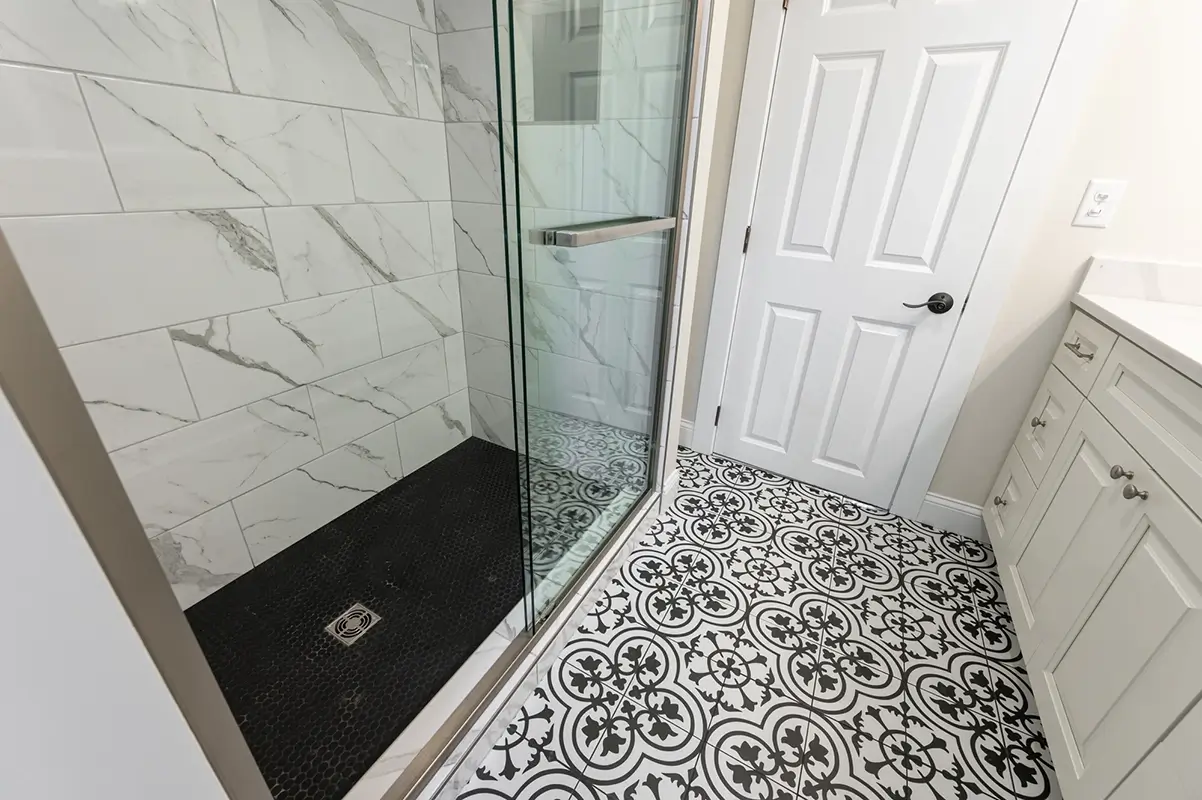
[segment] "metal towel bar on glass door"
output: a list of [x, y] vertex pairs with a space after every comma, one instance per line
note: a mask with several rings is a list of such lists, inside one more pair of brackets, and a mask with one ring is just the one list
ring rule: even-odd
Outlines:
[[611, 220], [607, 220], [541, 230], [531, 231], [531, 243], [575, 248], [623, 239], [671, 229], [675, 227], [677, 222], [676, 217], [662, 217], [640, 216]]

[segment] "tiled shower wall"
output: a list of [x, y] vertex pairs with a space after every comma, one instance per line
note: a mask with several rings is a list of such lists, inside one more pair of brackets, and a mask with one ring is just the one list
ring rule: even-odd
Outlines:
[[471, 435], [456, 251], [466, 241], [455, 232], [438, 66], [436, 23], [430, 0], [0, 0], [0, 186], [0, 223], [182, 605], [188, 606]]
[[[500, 117], [517, 117], [521, 200], [527, 401], [532, 406], [642, 432], [649, 432], [656, 339], [654, 334], [663, 300], [662, 274], [667, 262], [667, 236], [659, 235], [579, 249], [533, 246], [527, 233], [532, 229], [641, 214], [662, 215], [672, 186], [672, 146], [679, 122], [674, 119], [678, 44], [688, 22], [684, 4], [677, 0], [628, 8], [609, 2], [593, 35], [600, 36], [598, 121], [583, 123], [535, 121], [531, 57], [539, 12], [571, 5], [515, 0], [513, 17], [514, 65], [519, 95], [498, 110], [490, 3], [467, 0], [445, 0], [439, 5], [438, 26], [453, 213], [461, 283], [469, 391], [475, 432], [512, 447], [505, 257], [506, 242], [502, 233]], [[513, 182], [512, 136], [506, 136], [505, 169]], [[501, 30], [502, 64], [509, 63], [509, 30]], [[538, 59], [539, 70], [550, 67], [544, 55]]]

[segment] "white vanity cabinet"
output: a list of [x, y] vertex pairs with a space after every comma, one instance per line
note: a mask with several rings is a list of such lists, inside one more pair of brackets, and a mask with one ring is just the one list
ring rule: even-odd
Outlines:
[[[1069, 361], [1058, 353], [1033, 407], [1036, 419], [1046, 412], [1047, 426], [1025, 423], [986, 506], [985, 518], [1064, 795], [1068, 800], [1105, 800], [1162, 740], [1168, 742], [1178, 721], [1202, 694], [1202, 518], [1202, 388], [1079, 311], [1063, 341]], [[1018, 520], [1006, 511], [1024, 507]], [[1046, 428], [1051, 438], [1034, 440]], [[1160, 761], [1178, 756], [1157, 752]]]

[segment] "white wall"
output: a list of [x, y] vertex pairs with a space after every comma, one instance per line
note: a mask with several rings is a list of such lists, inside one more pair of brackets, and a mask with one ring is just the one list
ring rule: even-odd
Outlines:
[[[1202, 4], [1192, 0], [1128, 0], [1116, 45], [1099, 54], [1096, 85], [1082, 88], [1091, 95], [1067, 157], [1057, 174], [1050, 175], [1045, 196], [1029, 199], [1044, 204], [1046, 210], [1021, 263], [935, 477], [931, 491], [979, 505], [990, 488], [1070, 316], [1069, 299], [1078, 287], [1086, 261], [1095, 254], [1202, 263], [1202, 124], [1202, 49], [1197, 45], [1202, 28]], [[1131, 184], [1113, 227], [1103, 230], [1070, 227], [1071, 219], [1091, 177], [1126, 178]]]
[[227, 797], [5, 397], [0, 393], [0, 562], [9, 566], [0, 585], [0, 601], [8, 625], [0, 671], [0, 797], [46, 800], [132, 800], [136, 798], [171, 798], [175, 800], [220, 800]]

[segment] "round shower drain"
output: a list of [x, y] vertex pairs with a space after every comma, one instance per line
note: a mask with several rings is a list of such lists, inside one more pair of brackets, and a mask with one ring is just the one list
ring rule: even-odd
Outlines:
[[361, 604], [357, 603], [350, 608], [326, 626], [325, 630], [337, 639], [347, 645], [353, 644], [366, 633], [368, 629], [382, 618]]

